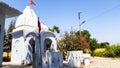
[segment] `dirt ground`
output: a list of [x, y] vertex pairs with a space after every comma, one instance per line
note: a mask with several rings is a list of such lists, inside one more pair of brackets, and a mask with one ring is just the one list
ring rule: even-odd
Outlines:
[[[90, 65], [88, 66], [84, 66], [79, 68], [120, 68], [120, 58], [110, 58], [96, 57], [91, 57], [90, 61]], [[70, 68], [68, 65], [67, 67], [63, 67], [66, 68]], [[67, 62], [63, 62], [66, 63], [67, 65]]]
[[[86, 67], [85, 66], [80, 68], [84, 68], [120, 68], [120, 58], [110, 58], [96, 57], [91, 57], [90, 62], [90, 66], [86, 66]], [[3, 67], [0, 68], [32, 68], [32, 66], [24, 66], [18, 65], [14, 65], [9, 62], [3, 62]], [[62, 68], [70, 68], [70, 67], [67, 63], [67, 61], [62, 62], [64, 63], [64, 67]]]
[[23, 65], [14, 65], [13, 63], [9, 62], [3, 62], [2, 64], [4, 65], [1, 67], [0, 68], [32, 68], [32, 66], [30, 65], [25, 65], [27, 66]]
[[120, 68], [120, 58], [110, 58], [96, 57], [92, 57], [91, 59], [91, 63], [89, 67], [90, 68]]

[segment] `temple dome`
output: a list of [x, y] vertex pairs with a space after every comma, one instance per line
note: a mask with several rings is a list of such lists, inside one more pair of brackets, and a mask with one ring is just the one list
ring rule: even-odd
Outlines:
[[[17, 20], [15, 24], [15, 25], [16, 30], [21, 30], [25, 29], [29, 30], [34, 29], [32, 30], [37, 29], [38, 29], [38, 17], [35, 13], [31, 8], [30, 6], [26, 6], [26, 7], [23, 12], [24, 13], [20, 15]], [[45, 25], [41, 23], [40, 22], [41, 26], [41, 30], [48, 30], [48, 27]]]

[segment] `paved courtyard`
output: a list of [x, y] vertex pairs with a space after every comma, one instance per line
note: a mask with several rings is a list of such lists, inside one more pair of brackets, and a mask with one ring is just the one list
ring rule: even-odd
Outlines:
[[99, 57], [95, 57], [93, 58], [92, 56], [91, 61], [91, 66], [90, 64], [89, 68], [120, 68], [120, 58], [105, 58]]
[[[80, 68], [119, 68], [120, 68], [120, 58], [109, 58], [95, 57], [91, 57], [90, 64], [90, 66], [86, 66], [86, 67], [85, 66]], [[32, 68], [32, 66], [23, 66], [13, 65], [12, 66], [10, 62], [3, 62], [3, 67], [0, 68]], [[64, 63], [64, 68], [70, 68], [70, 67], [67, 63], [66, 61], [62, 62]]]

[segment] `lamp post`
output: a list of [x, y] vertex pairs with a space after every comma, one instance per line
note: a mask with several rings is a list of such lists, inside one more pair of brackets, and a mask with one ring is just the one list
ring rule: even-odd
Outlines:
[[80, 37], [81, 35], [81, 28], [82, 24], [83, 24], [87, 21], [84, 20], [81, 24], [80, 21], [80, 14], [83, 12], [78, 12], [78, 13], [79, 25]]
[[[80, 16], [81, 12], [78, 12], [79, 25], [80, 37], [80, 46], [82, 46], [81, 43], [81, 27], [86, 21], [85, 20], [81, 22], [83, 23], [80, 23]], [[83, 59], [81, 57], [81, 62], [82, 60], [81, 65], [82, 67], [83, 65]], [[81, 50], [83, 50], [83, 47], [81, 47]]]
[[80, 23], [80, 16], [81, 12], [78, 12], [78, 16], [79, 22], [79, 26], [80, 38], [80, 47], [81, 45], [81, 27], [86, 21], [85, 20], [81, 22], [83, 23]]
[[82, 24], [83, 24], [87, 21], [84, 20], [83, 22], [79, 24], [80, 34], [81, 37], [81, 28]]
[[[79, 26], [80, 30], [80, 46], [82, 46], [81, 43], [81, 34], [82, 36], [81, 31], [81, 25], [85, 23], [87, 21], [83, 21], [82, 24], [81, 22]], [[82, 48], [81, 48], [82, 50], [84, 49]]]

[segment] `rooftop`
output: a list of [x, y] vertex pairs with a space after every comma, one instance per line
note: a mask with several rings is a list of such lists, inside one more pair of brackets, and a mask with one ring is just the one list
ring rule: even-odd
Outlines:
[[4, 12], [6, 18], [14, 17], [19, 15], [23, 13], [18, 10], [12, 7], [11, 7], [3, 2], [1, 0], [0, 2], [0, 11]]

